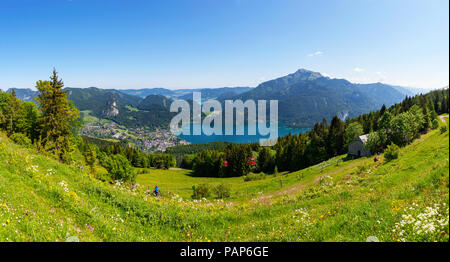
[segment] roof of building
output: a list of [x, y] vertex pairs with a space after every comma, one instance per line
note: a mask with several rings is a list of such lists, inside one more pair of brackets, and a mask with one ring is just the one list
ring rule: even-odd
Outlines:
[[359, 139], [364, 143], [366, 143], [368, 139], [368, 134], [363, 135], [359, 136]]

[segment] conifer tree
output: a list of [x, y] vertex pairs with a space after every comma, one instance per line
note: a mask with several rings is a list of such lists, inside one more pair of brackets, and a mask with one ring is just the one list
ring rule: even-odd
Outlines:
[[20, 110], [21, 102], [16, 96], [15, 90], [13, 89], [12, 88], [11, 94], [7, 103], [6, 110], [6, 123], [7, 121], [6, 130], [8, 135], [11, 135], [14, 131], [14, 121], [19, 110]]

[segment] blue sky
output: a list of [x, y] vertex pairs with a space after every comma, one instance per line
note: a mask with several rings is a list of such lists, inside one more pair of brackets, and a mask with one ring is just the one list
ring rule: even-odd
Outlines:
[[104, 0], [0, 0], [0, 88], [33, 88], [38, 79], [48, 79], [53, 66], [59, 71], [66, 85], [71, 87], [130, 88], [211, 88], [225, 86], [255, 86], [261, 82], [291, 73], [300, 68], [305, 68], [335, 77], [346, 78], [354, 82], [382, 82], [419, 88], [439, 88], [449, 84], [449, 0], [323, 0], [319, 1], [305, 0], [188, 0], [184, 1]]

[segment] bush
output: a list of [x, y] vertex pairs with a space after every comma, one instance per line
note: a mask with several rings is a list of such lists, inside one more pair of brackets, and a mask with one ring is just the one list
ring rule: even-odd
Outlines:
[[188, 154], [184, 155], [180, 165], [181, 168], [193, 170], [193, 166], [195, 155], [191, 154]]
[[360, 165], [362, 166], [358, 166], [355, 174], [361, 174], [368, 170], [369, 168], [369, 166], [367, 165]]
[[31, 146], [31, 140], [25, 135], [21, 133], [15, 133], [11, 135], [10, 138], [14, 143], [27, 147]]
[[441, 134], [445, 133], [447, 130], [447, 126], [442, 126], [440, 129]]
[[136, 177], [136, 173], [134, 168], [131, 165], [127, 158], [120, 154], [117, 154], [107, 158], [105, 165], [105, 167], [113, 180], [117, 180], [134, 182]]
[[388, 162], [392, 160], [397, 159], [399, 155], [399, 147], [393, 143], [392, 144], [388, 146], [385, 152], [385, 158]]
[[194, 199], [198, 199], [205, 198], [209, 197], [211, 188], [209, 184], [200, 184], [196, 186], [192, 186], [193, 192], [192, 198]]
[[432, 122], [432, 129], [434, 130], [438, 128], [439, 126], [439, 121], [436, 119], [435, 118]]
[[219, 199], [226, 198], [230, 197], [230, 190], [231, 192], [229, 185], [223, 184], [219, 184], [215, 187], [214, 187], [213, 191], [217, 194], [217, 198]]

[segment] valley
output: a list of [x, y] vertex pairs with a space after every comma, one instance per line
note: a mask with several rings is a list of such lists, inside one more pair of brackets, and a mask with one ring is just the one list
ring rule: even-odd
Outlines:
[[81, 119], [84, 125], [80, 135], [88, 137], [103, 139], [113, 142], [129, 144], [135, 146], [145, 152], [153, 152], [157, 151], [161, 152], [165, 152], [167, 148], [179, 145], [187, 145], [189, 142], [176, 137], [168, 130], [160, 129], [152, 131], [145, 127], [135, 128], [129, 128], [117, 124], [110, 120], [97, 118], [91, 115], [90, 110], [80, 111]]

